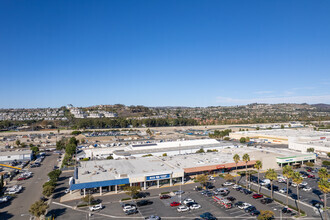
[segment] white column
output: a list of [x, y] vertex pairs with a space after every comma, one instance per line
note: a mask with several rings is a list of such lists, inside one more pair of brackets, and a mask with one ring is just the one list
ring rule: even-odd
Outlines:
[[157, 180], [157, 188], [159, 188], [159, 180]]
[[184, 184], [184, 177], [182, 177], [182, 184]]
[[86, 195], [86, 189], [84, 187], [83, 191], [84, 193], [84, 198]]
[[170, 177], [170, 186], [172, 186], [173, 185], [172, 181], [172, 177]]
[[102, 195], [102, 187], [100, 185], [99, 189], [100, 191], [100, 195]]
[[118, 193], [118, 188], [116, 184], [115, 187], [115, 193]]
[[144, 181], [144, 190], [148, 189], [146, 187], [146, 184], [147, 186], [146, 181]]
[[132, 187], [132, 183], [130, 183], [131, 188]]

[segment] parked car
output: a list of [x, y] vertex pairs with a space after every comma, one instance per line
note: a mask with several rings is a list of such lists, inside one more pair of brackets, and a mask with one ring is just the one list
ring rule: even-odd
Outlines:
[[235, 184], [235, 185], [232, 186], [233, 189], [236, 189], [240, 187], [240, 186]]
[[263, 204], [268, 204], [273, 202], [273, 199], [269, 198], [264, 198], [259, 201]]
[[[281, 189], [280, 188], [279, 192], [284, 194], [285, 193], [287, 192], [287, 189], [285, 188]], [[292, 192], [292, 191], [289, 187], [288, 192], [290, 195]]]
[[154, 215], [149, 215], [151, 216], [145, 217], [145, 220], [160, 220], [162, 219], [158, 216]]
[[255, 209], [256, 210], [253, 210], [249, 213], [253, 216], [257, 216], [260, 215], [260, 211], [259, 211]]
[[316, 200], [311, 200], [310, 202], [312, 205], [313, 206], [319, 209], [322, 209], [324, 206], [323, 202]]
[[99, 210], [103, 208], [102, 204], [99, 204], [89, 207], [90, 211], [94, 211]]
[[231, 196], [228, 196], [230, 197], [225, 198], [232, 202], [236, 200], [237, 199]]
[[123, 210], [124, 212], [130, 210], [136, 210], [136, 205], [132, 204], [124, 204], [123, 206]]
[[261, 194], [253, 194], [253, 196], [252, 196], [254, 199], [263, 198], [263, 195]]
[[211, 213], [208, 212], [206, 212], [200, 215], [200, 217], [204, 220], [215, 220], [218, 218], [214, 217]]
[[188, 207], [184, 206], [179, 206], [177, 209], [178, 212], [185, 212], [190, 210]]
[[236, 207], [243, 206], [244, 202], [240, 201], [237, 202], [233, 205]]
[[312, 188], [310, 187], [304, 187], [302, 190], [307, 192], [312, 190]]
[[244, 189], [243, 192], [247, 195], [252, 193], [253, 192], [247, 189]]
[[13, 197], [9, 196], [2, 196], [4, 197], [0, 197], [0, 203], [3, 203], [8, 201]]
[[243, 210], [244, 208], [244, 210], [249, 207], [253, 205], [250, 204], [248, 203], [244, 203], [240, 206], [238, 206], [238, 208]]
[[172, 197], [168, 195], [160, 195], [160, 197], [158, 198], [163, 199], [168, 199]]
[[182, 204], [178, 202], [174, 202], [170, 203], [171, 208], [172, 207], [179, 206]]
[[188, 207], [192, 210], [201, 208], [201, 205], [197, 203], [195, 203], [190, 206]]
[[136, 203], [138, 207], [141, 206], [143, 206], [148, 205], [154, 203], [152, 201], [148, 200], [141, 200]]
[[186, 198], [183, 202], [186, 206], [187, 203], [191, 203], [196, 201], [190, 198]]
[[309, 178], [315, 179], [315, 175], [311, 174], [309, 174], [308, 177]]
[[22, 176], [18, 178], [17, 181], [22, 181], [28, 179], [26, 177]]
[[282, 209], [282, 213], [284, 213], [290, 215], [295, 215], [295, 214], [292, 209], [285, 207]]
[[225, 186], [230, 186], [235, 184], [232, 182], [226, 182], [222, 184]]
[[179, 190], [174, 193], [177, 195], [181, 195], [185, 193], [183, 190]]
[[256, 210], [256, 207], [255, 207], [251, 205], [251, 206], [248, 207], [243, 210], [247, 213], [251, 213], [249, 212]]
[[133, 214], [138, 213], [138, 210], [136, 209], [132, 209], [124, 211], [125, 215], [129, 215]]

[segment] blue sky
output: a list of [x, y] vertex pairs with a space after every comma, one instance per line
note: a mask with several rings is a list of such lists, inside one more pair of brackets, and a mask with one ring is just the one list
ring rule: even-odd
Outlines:
[[255, 102], [278, 103], [286, 102], [307, 103], [330, 103], [330, 1], [324, 0], [240, 0], [201, 0], [159, 1], [155, 0], [113, 1], [107, 0], [89, 1], [79, 0], [29, 1], [1, 0], [0, 5], [0, 108], [19, 107], [59, 107], [70, 103], [76, 106], [87, 106], [101, 104], [117, 104], [155, 106], [208, 106], [245, 104]]

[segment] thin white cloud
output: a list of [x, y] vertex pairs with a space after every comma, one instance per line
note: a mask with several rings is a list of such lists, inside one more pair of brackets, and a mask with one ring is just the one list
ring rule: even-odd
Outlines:
[[226, 104], [233, 104], [235, 105], [255, 103], [267, 103], [271, 104], [284, 103], [306, 103], [310, 104], [323, 103], [330, 103], [330, 95], [321, 95], [317, 96], [293, 96], [273, 97], [252, 98], [243, 99], [226, 97], [217, 97], [217, 103]]
[[274, 92], [272, 91], [258, 91], [254, 92], [254, 94], [270, 94]]

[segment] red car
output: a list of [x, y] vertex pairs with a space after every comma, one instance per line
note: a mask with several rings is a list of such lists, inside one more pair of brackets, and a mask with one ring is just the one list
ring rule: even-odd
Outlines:
[[28, 178], [24, 177], [20, 177], [16, 180], [19, 181], [26, 180]]
[[167, 195], [162, 195], [158, 198], [163, 199], [168, 199], [172, 197], [168, 195]]
[[255, 194], [252, 196], [254, 199], [263, 198], [263, 195], [261, 194]]
[[180, 206], [182, 204], [178, 202], [172, 202], [170, 205], [171, 207]]
[[308, 178], [313, 178], [314, 180], [315, 176], [315, 175], [310, 174], [309, 173]]

